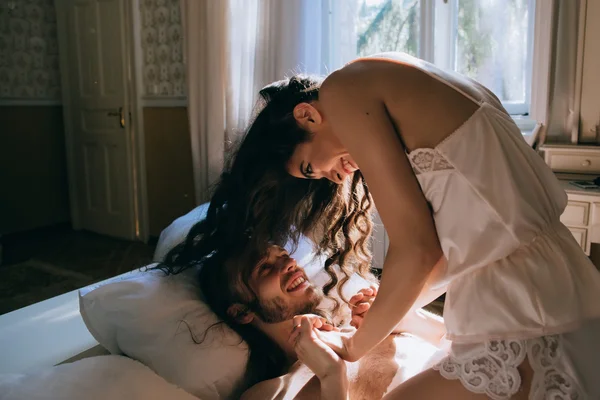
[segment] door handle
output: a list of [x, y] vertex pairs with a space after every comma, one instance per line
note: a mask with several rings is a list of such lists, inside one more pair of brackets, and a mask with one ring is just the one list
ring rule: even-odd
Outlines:
[[107, 116], [115, 117], [119, 117], [120, 121], [120, 125], [123, 129], [125, 126], [125, 118], [123, 110], [123, 107], [119, 107], [118, 111], [109, 111], [107, 114]]

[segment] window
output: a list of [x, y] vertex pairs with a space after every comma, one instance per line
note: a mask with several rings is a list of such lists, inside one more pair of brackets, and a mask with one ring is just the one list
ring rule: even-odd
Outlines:
[[[356, 32], [356, 47], [354, 56], [362, 56], [387, 51], [402, 51], [434, 63], [442, 68], [455, 70], [480, 82], [492, 90], [500, 99], [510, 114], [517, 115], [528, 115], [530, 106], [533, 32], [534, 0], [358, 0], [355, 9], [355, 25], [352, 30]], [[337, 9], [333, 6], [332, 13]]]

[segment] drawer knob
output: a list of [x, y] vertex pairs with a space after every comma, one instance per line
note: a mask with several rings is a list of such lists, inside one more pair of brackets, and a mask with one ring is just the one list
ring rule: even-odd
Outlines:
[[582, 166], [585, 167], [587, 167], [591, 165], [591, 161], [589, 160], [585, 160], [582, 162]]

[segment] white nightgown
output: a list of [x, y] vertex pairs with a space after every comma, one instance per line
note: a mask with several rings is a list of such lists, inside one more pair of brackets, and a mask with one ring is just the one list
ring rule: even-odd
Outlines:
[[[411, 62], [426, 73], [456, 90], [478, 104], [478, 109], [463, 125], [433, 149], [416, 149], [407, 154], [426, 198], [431, 206], [442, 249], [447, 260], [447, 269], [437, 287], [447, 286], [444, 315], [448, 339], [452, 341], [450, 355], [435, 366], [445, 378], [459, 379], [467, 389], [497, 399], [508, 399], [518, 391], [521, 381], [517, 368], [527, 357], [535, 372], [530, 399], [600, 399], [600, 339], [600, 274], [559, 218], [567, 205], [567, 197], [553, 173], [538, 154], [527, 144], [512, 118], [488, 102], [477, 100], [442, 77], [435, 67], [410, 57], [384, 54], [380, 56]], [[481, 92], [482, 86], [473, 84], [475, 89]]]

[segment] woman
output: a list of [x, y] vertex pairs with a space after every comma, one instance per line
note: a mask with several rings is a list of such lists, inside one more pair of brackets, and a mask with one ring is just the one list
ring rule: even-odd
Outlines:
[[[351, 338], [334, 333], [321, 333], [319, 338], [346, 360], [357, 360], [387, 336], [410, 309], [424, 305], [447, 289], [444, 317], [451, 345], [450, 354], [433, 369], [416, 376], [389, 394], [390, 398], [412, 399], [545, 398], [600, 398], [600, 385], [593, 379], [600, 364], [600, 312], [600, 275], [559, 219], [568, 199], [551, 171], [523, 139], [521, 133], [496, 97], [481, 85], [456, 73], [443, 71], [430, 64], [402, 54], [390, 53], [355, 61], [327, 77], [321, 86], [294, 78], [262, 90], [274, 93], [251, 127], [246, 141], [262, 140], [262, 155], [277, 154], [278, 147], [270, 141], [301, 137], [293, 149], [286, 148], [269, 168], [260, 171], [283, 184], [263, 185], [236, 193], [262, 193], [262, 202], [249, 202], [244, 220], [252, 236], [269, 235], [262, 217], [273, 218], [272, 205], [296, 196], [281, 171], [301, 180], [341, 184], [352, 178], [355, 183], [363, 176], [368, 185], [359, 194], [356, 184], [345, 198], [343, 187], [329, 189], [335, 206], [366, 216], [370, 191], [390, 238], [379, 293], [362, 325]], [[349, 270], [357, 250], [355, 232], [364, 240], [371, 230], [368, 220], [343, 226], [349, 218], [323, 218], [323, 210], [330, 210], [327, 201], [315, 202], [312, 190], [307, 197], [296, 204], [300, 217], [308, 216], [310, 222], [320, 221], [326, 235], [317, 236], [321, 249], [330, 250], [333, 262], [339, 262]], [[238, 169], [252, 173], [256, 159], [246, 158]], [[272, 231], [284, 237], [285, 225]], [[357, 263], [364, 269], [368, 254]]]

